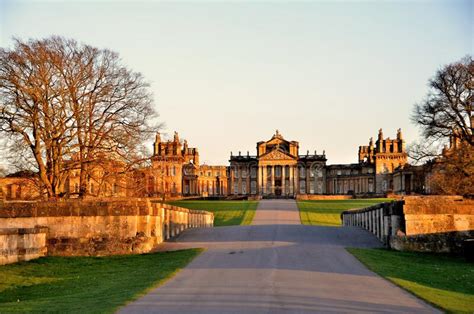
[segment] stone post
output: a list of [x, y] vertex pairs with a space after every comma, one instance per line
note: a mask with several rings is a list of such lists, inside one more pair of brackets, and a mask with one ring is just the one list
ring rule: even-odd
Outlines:
[[263, 171], [263, 191], [262, 195], [266, 195], [267, 193], [267, 171], [268, 173], [267, 169], [267, 166], [266, 165], [262, 167]]
[[294, 174], [293, 171], [293, 167], [294, 166], [290, 165], [288, 171], [289, 169], [289, 194], [292, 195], [293, 195], [294, 191], [294, 187], [293, 178]]
[[280, 167], [282, 167], [281, 175], [282, 177], [281, 183], [282, 181], [282, 195], [285, 196], [286, 196], [286, 189], [285, 185], [286, 181], [286, 166], [284, 165]]
[[275, 167], [273, 164], [271, 167], [271, 194], [274, 195], [275, 195]]

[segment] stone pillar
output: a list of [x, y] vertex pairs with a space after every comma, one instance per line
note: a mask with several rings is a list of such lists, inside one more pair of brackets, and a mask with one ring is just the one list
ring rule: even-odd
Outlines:
[[266, 195], [267, 193], [267, 166], [265, 166], [267, 165], [263, 166], [263, 191], [262, 195]]
[[299, 192], [299, 169], [297, 164], [295, 167], [294, 165], [294, 183], [295, 193], [293, 194], [297, 195]]
[[230, 174], [230, 191], [229, 189], [230, 193], [228, 194], [234, 194], [234, 169], [236, 169], [232, 166], [231, 165]]
[[271, 168], [271, 194], [274, 195], [275, 195], [275, 168], [274, 164]]
[[282, 195], [285, 196], [286, 196], [286, 186], [285, 188], [286, 182], [286, 167], [284, 164], [282, 167], [282, 173], [281, 171], [282, 178], [281, 183], [282, 181]]
[[391, 236], [395, 236], [397, 235], [397, 231], [400, 229], [401, 225], [401, 221], [400, 216], [396, 215], [391, 215]]
[[288, 191], [290, 195], [293, 195], [294, 188], [293, 187], [293, 171], [292, 167], [294, 166], [290, 165], [288, 171], [289, 169], [289, 191]]
[[251, 167], [247, 167], [247, 172], [246, 185], [247, 185], [246, 189], [247, 195], [251, 195], [251, 187], [250, 183], [251, 179]]
[[309, 168], [305, 166], [306, 170], [306, 194], [310, 194], [310, 190], [309, 188], [311, 181], [310, 183], [311, 177], [311, 167], [309, 167]]

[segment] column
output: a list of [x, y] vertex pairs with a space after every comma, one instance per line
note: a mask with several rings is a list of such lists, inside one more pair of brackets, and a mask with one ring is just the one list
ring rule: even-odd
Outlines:
[[293, 174], [292, 167], [294, 166], [290, 165], [288, 171], [289, 169], [289, 191], [288, 191], [291, 196], [293, 193]]
[[281, 171], [282, 179], [282, 195], [286, 196], [286, 186], [285, 188], [286, 180], [286, 167], [284, 164], [282, 167], [282, 173]]
[[294, 183], [295, 191], [295, 195], [299, 193], [299, 169], [297, 164], [294, 168], [295, 176], [294, 174], [294, 179], [295, 185]]
[[266, 195], [267, 193], [267, 167], [265, 164], [263, 167], [263, 191], [262, 195]]
[[311, 178], [310, 174], [311, 170], [311, 167], [309, 167], [305, 166], [306, 180], [306, 194], [310, 194], [310, 182]]
[[238, 168], [238, 194], [242, 194], [242, 168], [240, 165]]
[[275, 195], [275, 166], [273, 166], [275, 165], [271, 166], [271, 194]]
[[246, 187], [247, 191], [247, 195], [251, 195], [252, 191], [251, 190], [251, 183], [250, 185], [251, 179], [251, 168], [249, 165], [247, 168], [247, 176], [246, 181], [247, 189]]
[[232, 194], [236, 193], [234, 191], [234, 174], [235, 170], [234, 166], [231, 166], [230, 173], [230, 193], [228, 194]]

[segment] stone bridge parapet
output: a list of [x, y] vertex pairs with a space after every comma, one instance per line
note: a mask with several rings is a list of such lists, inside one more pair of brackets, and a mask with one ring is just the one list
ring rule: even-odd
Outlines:
[[465, 239], [474, 237], [474, 201], [460, 197], [446, 196], [407, 196], [401, 200], [378, 204], [365, 208], [344, 211], [341, 215], [342, 225], [347, 226], [358, 226], [371, 232], [385, 245], [394, 249], [401, 250], [455, 253], [462, 253], [462, 243]]
[[13, 234], [8, 240], [3, 234], [16, 233], [10, 230], [36, 230], [39, 226], [45, 236], [45, 243], [47, 255], [57, 255], [66, 256], [128, 254], [150, 252], [157, 244], [174, 237], [189, 228], [212, 227], [214, 220], [213, 213], [200, 210], [192, 210], [175, 206], [151, 202], [147, 199], [117, 200], [73, 200], [50, 202], [0, 202], [0, 243], [5, 261], [10, 260], [5, 256], [13, 254], [13, 250], [5, 248], [12, 240]]

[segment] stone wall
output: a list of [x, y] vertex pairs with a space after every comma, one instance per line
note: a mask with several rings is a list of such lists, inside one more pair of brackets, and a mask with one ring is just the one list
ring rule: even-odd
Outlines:
[[165, 240], [178, 235], [185, 229], [195, 227], [211, 227], [213, 223], [213, 214], [205, 211], [198, 211], [151, 202], [145, 199], [117, 200], [104, 201], [92, 200], [71, 200], [55, 202], [10, 202], [0, 203], [0, 227], [5, 228], [33, 228], [37, 226], [48, 227], [48, 235], [46, 241], [48, 255], [74, 256], [79, 255], [101, 255], [143, 253], [148, 252]]
[[470, 239], [474, 238], [474, 231], [459, 231], [457, 232], [434, 233], [428, 234], [421, 234], [409, 236], [401, 235], [394, 236], [390, 240], [390, 247], [395, 250], [404, 251], [429, 252], [463, 254], [464, 252], [463, 241], [466, 239]]
[[474, 230], [474, 201], [465, 199], [461, 197], [451, 196], [409, 196], [404, 198], [404, 215], [405, 219], [406, 235], [410, 235], [464, 231]]
[[342, 212], [341, 218], [344, 226], [357, 226], [372, 232], [384, 243], [389, 247], [399, 250], [460, 253], [462, 249], [462, 240], [474, 237], [474, 201], [452, 196], [408, 196], [399, 201], [375, 205], [367, 208]]
[[4, 228], [0, 229], [0, 265], [8, 264], [22, 261], [26, 261], [44, 256], [46, 255], [47, 250], [46, 246], [47, 228], [36, 227], [34, 228]]
[[340, 200], [353, 199], [353, 196], [351, 195], [320, 195], [302, 194], [298, 194], [296, 197], [297, 200]]

